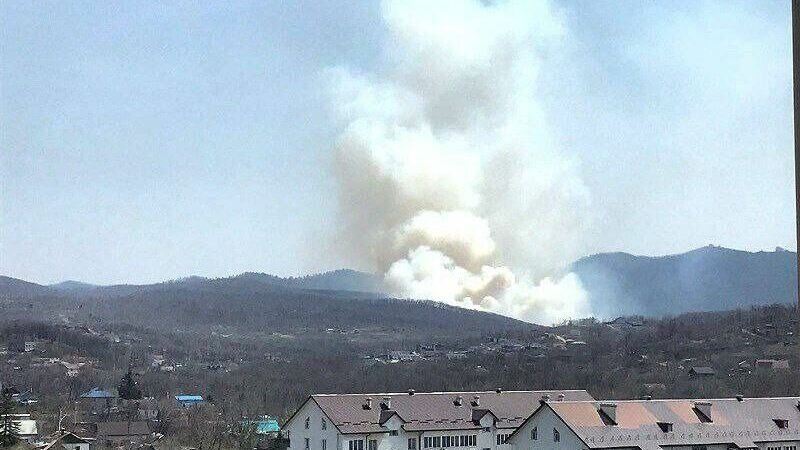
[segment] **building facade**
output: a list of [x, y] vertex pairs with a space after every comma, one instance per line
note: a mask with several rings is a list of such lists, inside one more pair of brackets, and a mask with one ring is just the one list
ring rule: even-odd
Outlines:
[[738, 398], [728, 399], [700, 400], [671, 399], [665, 400], [587, 401], [563, 401], [541, 400], [539, 408], [515, 431], [509, 440], [513, 450], [729, 450], [736, 449], [759, 450], [797, 450], [800, 443], [800, 398]]
[[507, 391], [498, 390], [483, 392], [396, 393], [386, 394], [345, 394], [313, 395], [306, 400], [284, 426], [284, 434], [289, 440], [290, 450], [472, 450], [511, 450], [509, 437], [539, 405], [542, 396], [549, 396], [565, 401], [594, 400], [586, 391]]

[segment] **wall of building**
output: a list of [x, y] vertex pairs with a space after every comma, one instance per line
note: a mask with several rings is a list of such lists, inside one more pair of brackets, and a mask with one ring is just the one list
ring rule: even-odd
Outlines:
[[[336, 428], [313, 400], [308, 400], [294, 416], [290, 422], [285, 425], [284, 432], [290, 437], [290, 450], [305, 450], [305, 439], [309, 439], [309, 450], [322, 450], [323, 440], [326, 442], [326, 450], [334, 450], [341, 449]], [[326, 429], [322, 430], [322, 421], [324, 418], [326, 422]], [[307, 417], [309, 420], [309, 428], [305, 429], [305, 423]]]
[[[585, 450], [586, 446], [583, 443], [548, 406], [539, 410], [532, 419], [523, 425], [511, 440], [511, 450]], [[531, 432], [535, 426], [537, 430], [537, 440], [531, 439]], [[554, 430], [558, 431], [560, 440], [558, 442], [554, 442]]]

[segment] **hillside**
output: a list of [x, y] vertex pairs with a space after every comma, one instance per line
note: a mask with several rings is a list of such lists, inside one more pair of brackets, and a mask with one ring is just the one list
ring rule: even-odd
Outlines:
[[[68, 317], [163, 326], [232, 326], [254, 329], [262, 327], [278, 330], [297, 328], [350, 328], [374, 325], [379, 328], [416, 327], [430, 331], [454, 323], [480, 331], [519, 327], [520, 322], [495, 315], [462, 310], [430, 302], [395, 301], [383, 298], [381, 279], [375, 275], [349, 270], [339, 270], [303, 277], [283, 278], [267, 274], [250, 272], [235, 276], [215, 279], [192, 277], [152, 284], [99, 286], [73, 281], [46, 286], [6, 277], [0, 277], [0, 297], [13, 300], [2, 305], [7, 317], [28, 318], [32, 310], [56, 318]], [[797, 297], [796, 253], [779, 249], [772, 252], [749, 252], [710, 246], [680, 254], [657, 257], [637, 256], [625, 253], [603, 253], [580, 259], [569, 268], [579, 275], [589, 294], [594, 314], [601, 318], [629, 315], [660, 316], [689, 312], [726, 310], [779, 303], [793, 303]]]
[[730, 310], [741, 307], [797, 302], [797, 276], [796, 253], [780, 249], [773, 252], [748, 252], [712, 246], [708, 246], [681, 254], [658, 257], [636, 256], [625, 253], [607, 253], [590, 256], [579, 260], [572, 265], [571, 270], [578, 274], [589, 293], [595, 314], [605, 318], [622, 315], [639, 315], [652, 316], [673, 315], [694, 311]]
[[[262, 333], [334, 329], [350, 330], [368, 328], [387, 331], [415, 330], [421, 333], [479, 334], [487, 332], [534, 329], [532, 325], [498, 315], [452, 307], [429, 301], [408, 301], [383, 298], [375, 294], [342, 290], [314, 289], [329, 285], [344, 273], [345, 287], [367, 287], [359, 282], [357, 272], [328, 273], [318, 278], [283, 279], [263, 274], [245, 274], [229, 278], [209, 279], [194, 277], [155, 284], [135, 285], [96, 286], [73, 282], [47, 287], [9, 278], [0, 285], [0, 295], [7, 300], [0, 303], [0, 317], [7, 319], [42, 319], [54, 321], [89, 324], [110, 323], [149, 328], [201, 330], [223, 328]], [[365, 274], [364, 280], [373, 280]]]

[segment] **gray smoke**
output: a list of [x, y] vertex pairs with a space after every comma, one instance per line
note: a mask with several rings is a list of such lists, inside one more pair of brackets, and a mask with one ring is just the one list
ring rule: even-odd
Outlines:
[[553, 141], [535, 93], [540, 50], [557, 41], [564, 30], [546, 2], [506, 2], [495, 4], [455, 1], [397, 1], [383, 4], [383, 17], [388, 30], [387, 65], [380, 73], [359, 74], [340, 67], [329, 72], [335, 113], [344, 127], [335, 145], [342, 227], [342, 243], [363, 263], [385, 275], [386, 282], [400, 297], [433, 299], [450, 304], [496, 312], [529, 321], [551, 322], [591, 314], [585, 292], [575, 274], [558, 275], [559, 269], [575, 257], [576, 244], [586, 225], [582, 218], [589, 205], [588, 194], [572, 160], [563, 154]]

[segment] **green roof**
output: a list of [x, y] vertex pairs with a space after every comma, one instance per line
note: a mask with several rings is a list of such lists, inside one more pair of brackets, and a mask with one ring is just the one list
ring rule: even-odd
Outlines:
[[276, 419], [266, 417], [261, 419], [246, 420], [242, 421], [242, 425], [254, 424], [256, 427], [255, 433], [259, 434], [265, 434], [279, 432], [280, 430], [280, 426]]

